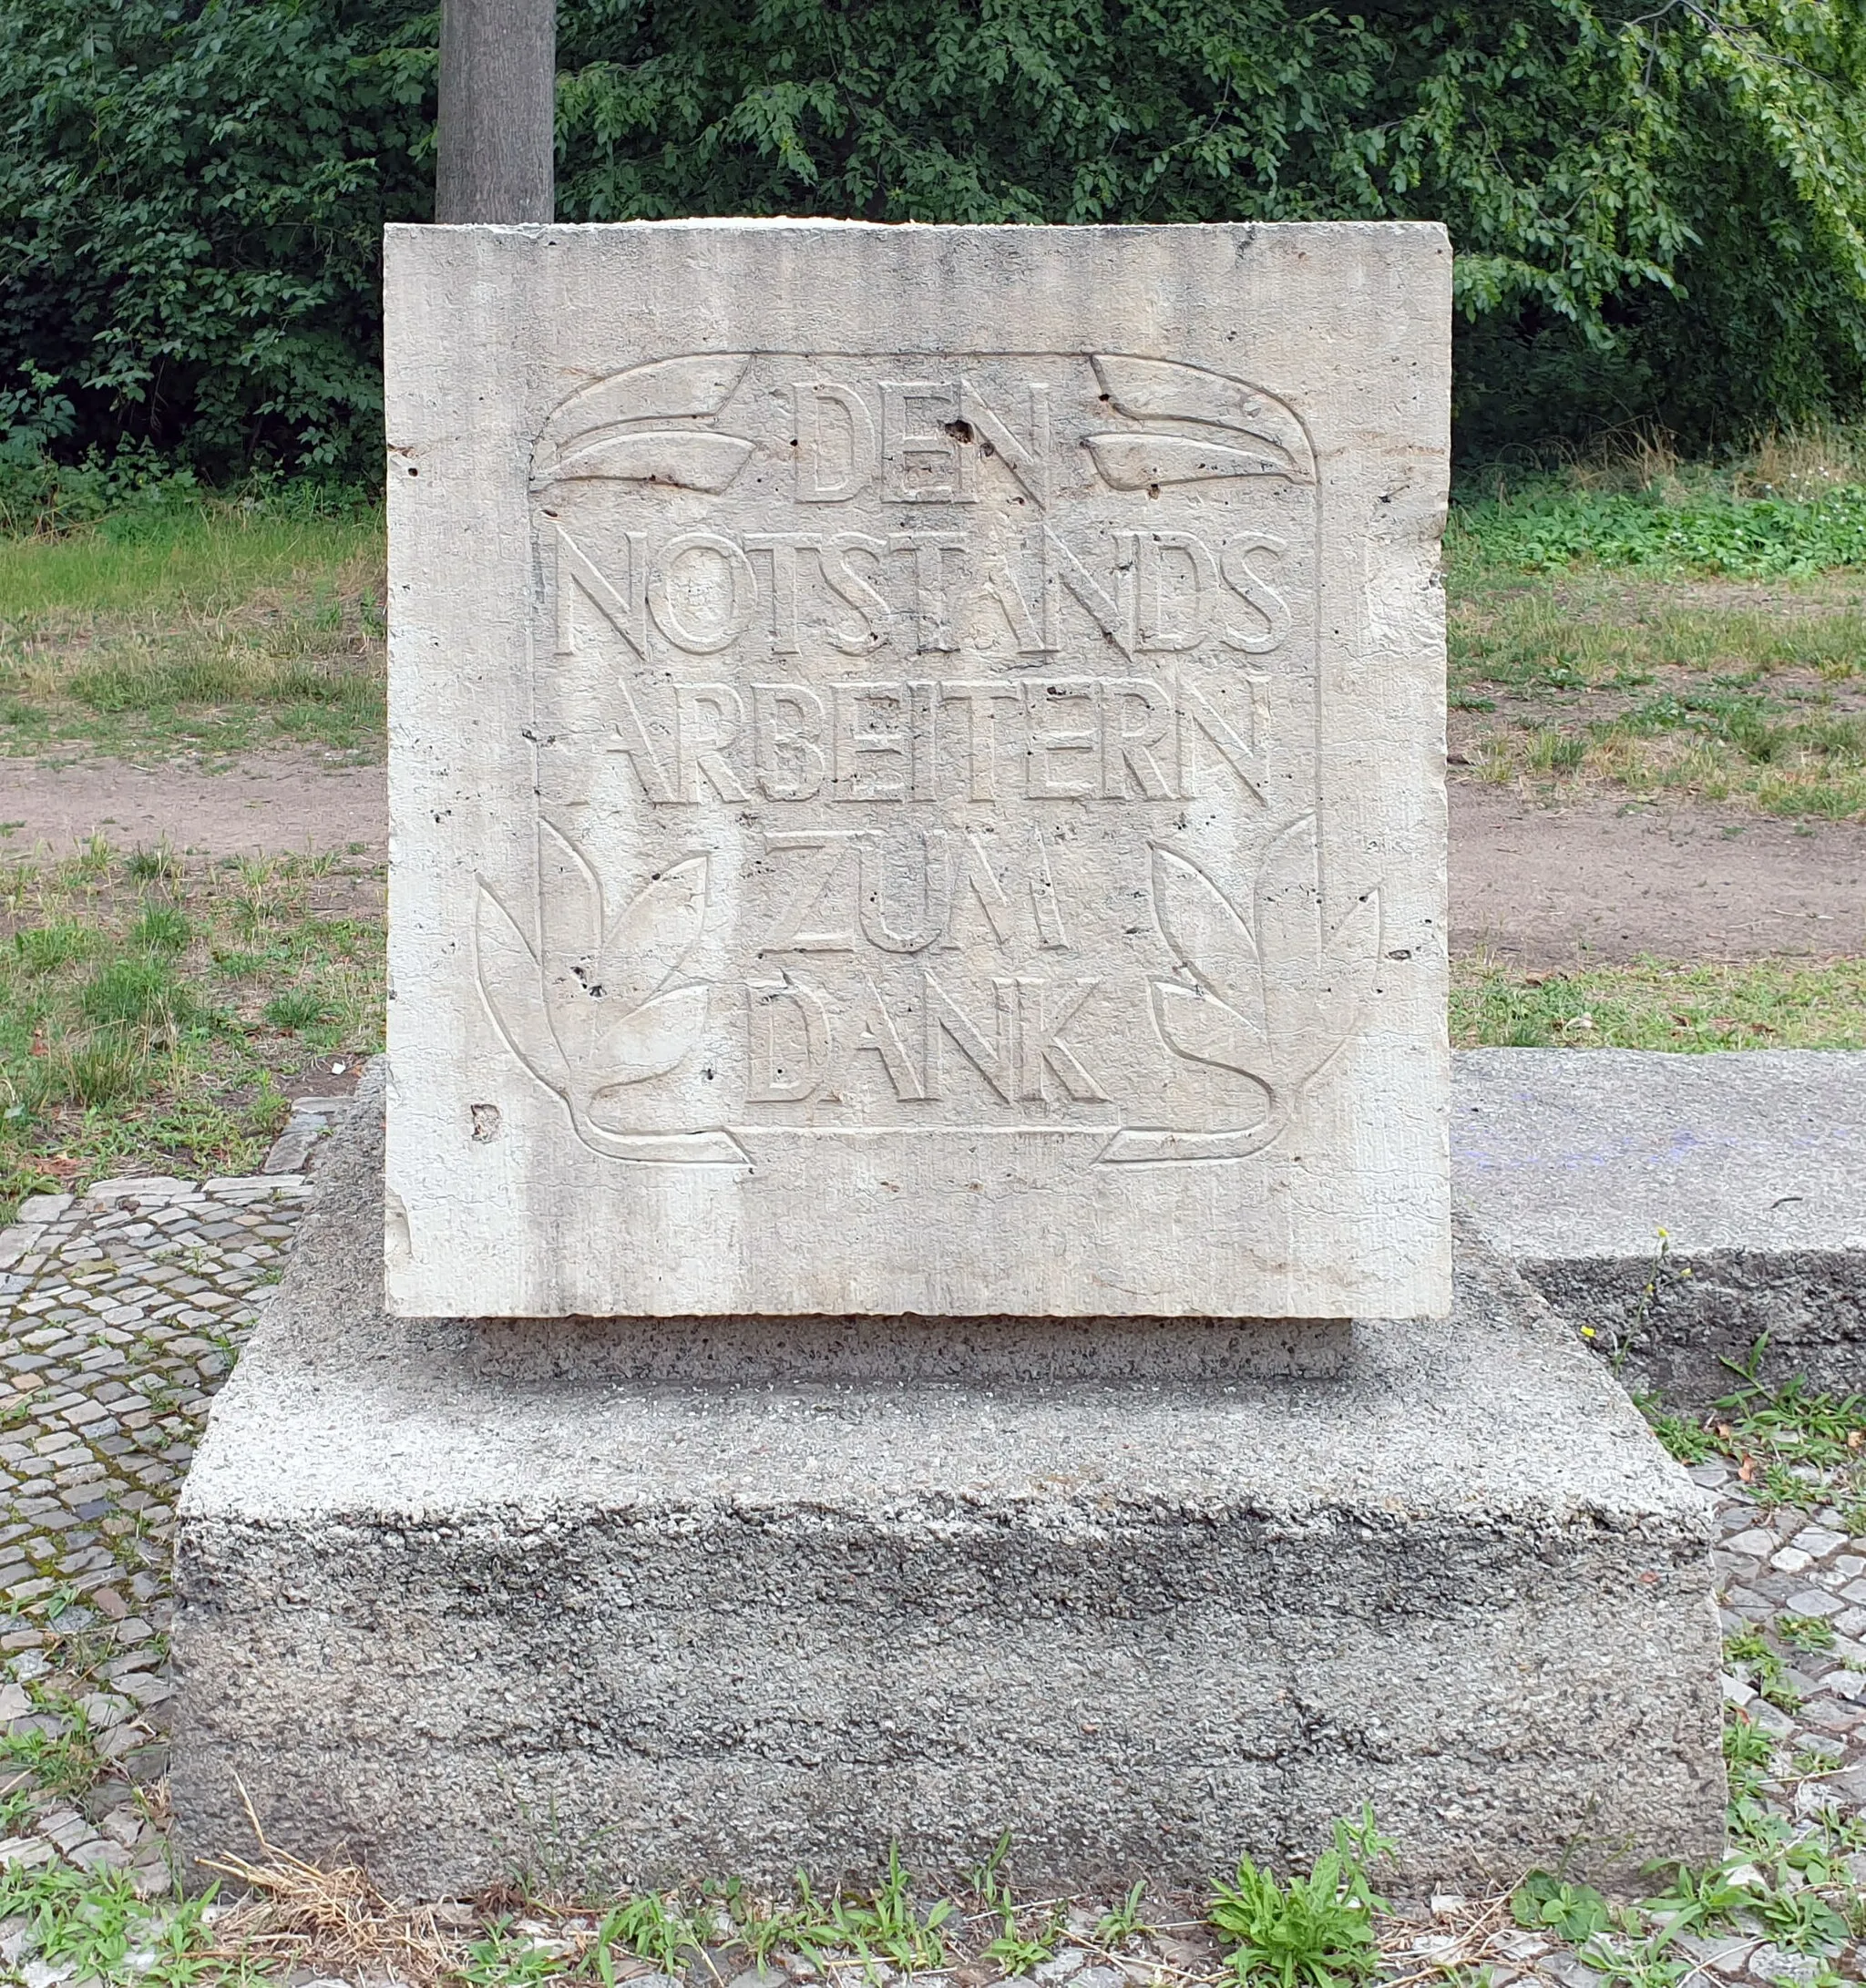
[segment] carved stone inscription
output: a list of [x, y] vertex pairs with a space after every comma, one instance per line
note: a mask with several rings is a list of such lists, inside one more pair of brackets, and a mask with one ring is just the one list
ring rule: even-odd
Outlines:
[[600, 227], [390, 229], [385, 265], [390, 547], [389, 1301], [410, 1316], [877, 1314], [1275, 1317], [1418, 1317], [1449, 1296], [1441, 601], [1434, 564], [1445, 492], [1450, 251], [1441, 230], [1410, 224], [1081, 230], [692, 221]]
[[747, 1165], [743, 1127], [1096, 1129], [1095, 1163], [1235, 1161], [1275, 1142], [1354, 1030], [1379, 960], [1379, 878], [1334, 903], [1320, 889], [1316, 765], [1315, 462], [1298, 412], [1256, 384], [1156, 355], [990, 353], [934, 365], [922, 356], [763, 353], [667, 356], [599, 380], [556, 408], [535, 451], [537, 878], [533, 901], [513, 902], [483, 881], [476, 917], [479, 986], [513, 1056], [556, 1094], [586, 1146], [624, 1163]]

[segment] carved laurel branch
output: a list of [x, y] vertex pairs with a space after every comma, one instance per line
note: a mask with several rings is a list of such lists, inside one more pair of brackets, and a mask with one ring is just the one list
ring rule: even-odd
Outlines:
[[742, 381], [751, 358], [746, 353], [680, 356], [636, 366], [597, 382], [561, 403], [548, 420], [533, 455], [532, 488], [567, 480], [616, 480], [657, 483], [718, 495], [729, 487], [754, 449], [752, 440], [697, 425], [667, 425], [710, 421], [718, 415]]
[[1112, 1164], [1246, 1157], [1270, 1145], [1285, 1130], [1303, 1095], [1346, 1047], [1374, 983], [1381, 951], [1379, 887], [1369, 887], [1331, 930], [1325, 927], [1320, 898], [1316, 817], [1308, 814], [1272, 840], [1256, 878], [1250, 908], [1242, 908], [1189, 859], [1159, 845], [1153, 847], [1153, 898], [1159, 930], [1178, 968], [1178, 977], [1151, 982], [1154, 1020], [1168, 1048], [1183, 1059], [1230, 1071], [1249, 1080], [1261, 1093], [1261, 1115], [1240, 1127], [1210, 1132], [1132, 1128], [1119, 1132], [1100, 1158]]
[[529, 1072], [564, 1102], [578, 1138], [597, 1153], [617, 1159], [693, 1164], [747, 1164], [743, 1148], [724, 1131], [672, 1133], [618, 1132], [596, 1122], [594, 1113], [625, 1102], [627, 1089], [672, 1072], [696, 1047], [707, 1020], [708, 982], [681, 979], [680, 970], [700, 937], [708, 898], [711, 857], [693, 855], [649, 880], [614, 917], [607, 913], [601, 882], [582, 850], [549, 824], [539, 819], [536, 946], [484, 878], [477, 878], [476, 968], [482, 997], [506, 1044]]
[[1119, 414], [1151, 424], [1147, 429], [1092, 433], [1082, 439], [1103, 479], [1117, 490], [1143, 490], [1163, 485], [1244, 477], [1279, 477], [1297, 483], [1313, 483], [1316, 470], [1310, 444], [1293, 410], [1278, 399], [1241, 381], [1187, 364], [1140, 358], [1097, 354], [1092, 362], [1105, 399]]
[[[532, 488], [573, 479], [646, 482], [719, 495], [730, 487], [754, 451], [752, 440], [699, 425], [715, 419], [745, 377], [750, 354], [684, 355], [645, 364], [601, 379], [562, 402], [550, 415], [533, 455]], [[1117, 490], [1136, 491], [1174, 484], [1245, 477], [1279, 477], [1298, 484], [1315, 481], [1313, 452], [1300, 423], [1286, 403], [1244, 382], [1198, 367], [1158, 360], [1100, 354], [1091, 361], [1104, 399], [1119, 415], [1150, 425], [1087, 435], [1082, 440], [1103, 480]]]

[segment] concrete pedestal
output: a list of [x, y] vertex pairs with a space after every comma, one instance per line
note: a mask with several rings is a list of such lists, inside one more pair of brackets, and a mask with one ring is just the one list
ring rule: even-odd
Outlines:
[[1781, 1050], [1704, 1055], [1618, 1050], [1494, 1050], [1462, 1052], [1455, 1061], [1453, 1151], [1457, 1200], [1480, 1230], [1573, 1324], [1592, 1328], [1596, 1349], [1622, 1356], [1629, 1382], [1655, 1387], [1671, 1407], [1705, 1407], [1734, 1389], [1766, 1335], [1756, 1369], [1771, 1385], [1795, 1377], [1810, 1387], [1845, 1395], [1866, 1388], [1866, 1101], [1860, 1053]]
[[685, 1322], [635, 1348], [561, 1328], [525, 1375], [521, 1327], [387, 1321], [381, 1300], [380, 1105], [366, 1101], [333, 1141], [289, 1277], [216, 1409], [181, 1502], [174, 1805], [185, 1855], [251, 1850], [241, 1785], [271, 1839], [307, 1855], [343, 1848], [406, 1893], [455, 1895], [531, 1864], [569, 1880], [634, 1885], [713, 1873], [771, 1880], [873, 1869], [893, 1838], [924, 1871], [960, 1870], [1011, 1828], [1021, 1877], [1060, 1887], [1212, 1874], [1245, 1850], [1278, 1860], [1312, 1855], [1333, 1817], [1369, 1799], [1415, 1878], [1505, 1877], [1572, 1849], [1571, 1870], [1607, 1877], [1658, 1856], [1708, 1860], [1721, 1848], [1723, 1792], [1707, 1501], [1663, 1455], [1618, 1388], [1506, 1266], [1466, 1245], [1451, 1321], [1283, 1333], [1285, 1367], [1340, 1365], [1335, 1378], [1247, 1372], [1267, 1343], [1223, 1327], [1164, 1328], [1157, 1371], [1128, 1345], [1120, 1372], [1071, 1362], [1056, 1339], [948, 1332], [916, 1379], [887, 1379], [871, 1348], [861, 1380], [731, 1378], [732, 1331], [712, 1336], [711, 1378], [613, 1378], [679, 1369], [664, 1349], [705, 1328]]

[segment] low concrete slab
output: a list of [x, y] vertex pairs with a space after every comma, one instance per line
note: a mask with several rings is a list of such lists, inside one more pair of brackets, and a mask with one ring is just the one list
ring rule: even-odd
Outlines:
[[925, 1870], [963, 1870], [1010, 1826], [1023, 1878], [1065, 1886], [1208, 1875], [1245, 1850], [1282, 1860], [1313, 1854], [1333, 1817], [1370, 1799], [1416, 1878], [1477, 1879], [1559, 1859], [1594, 1876], [1721, 1852], [1723, 1795], [1707, 1500], [1664, 1455], [1614, 1380], [1502, 1262], [1467, 1242], [1450, 1322], [1358, 1327], [1339, 1378], [1126, 1377], [1067, 1380], [530, 1380], [495, 1370], [474, 1325], [385, 1319], [381, 1286], [380, 1090], [333, 1136], [286, 1284], [219, 1402], [180, 1507], [173, 1808], [186, 1855], [251, 1848], [242, 1786], [271, 1840], [308, 1854], [347, 1848], [394, 1891], [454, 1896], [540, 1862], [565, 1879], [636, 1885], [711, 1871], [780, 1882], [801, 1862], [823, 1876], [876, 1867], [892, 1838]]
[[1732, 1390], [1758, 1338], [1769, 1335], [1758, 1372], [1840, 1392], [1866, 1389], [1866, 1056], [1856, 1052], [1759, 1051], [1702, 1055], [1611, 1050], [1482, 1050], [1454, 1059], [1453, 1192], [1485, 1237], [1605, 1351], [1625, 1353], [1626, 1369], [1678, 1405], [1701, 1405]]

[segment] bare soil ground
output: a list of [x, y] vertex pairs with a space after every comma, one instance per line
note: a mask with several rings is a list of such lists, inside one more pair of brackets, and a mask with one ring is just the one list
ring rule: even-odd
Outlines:
[[1483, 948], [1512, 966], [1553, 967], [1655, 957], [1707, 961], [1789, 956], [1830, 958], [1866, 953], [1866, 824], [1775, 821], [1738, 806], [1684, 801], [1656, 804], [1585, 794], [1553, 804], [1474, 783], [1454, 782], [1451, 791], [1452, 945], [1461, 953]]
[[340, 765], [322, 752], [306, 750], [253, 755], [220, 773], [171, 764], [149, 765], [96, 757], [61, 765], [0, 760], [0, 860], [67, 856], [97, 833], [119, 850], [153, 847], [166, 840], [179, 854], [236, 855], [340, 852], [382, 860], [386, 856], [387, 818], [384, 767]]
[[[1452, 938], [1455, 951], [1488, 950], [1504, 963], [1535, 968], [1631, 959], [1644, 954], [1694, 961], [1866, 954], [1866, 823], [1777, 821], [1740, 806], [1684, 799], [1653, 802], [1576, 790], [1550, 800], [1479, 782], [1455, 779], [1451, 790]], [[97, 833], [120, 851], [168, 841], [179, 854], [233, 855], [336, 852], [382, 861], [388, 833], [383, 768], [337, 765], [311, 751], [254, 755], [221, 774], [91, 758], [59, 767], [0, 762], [0, 858], [66, 854]]]

